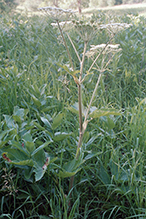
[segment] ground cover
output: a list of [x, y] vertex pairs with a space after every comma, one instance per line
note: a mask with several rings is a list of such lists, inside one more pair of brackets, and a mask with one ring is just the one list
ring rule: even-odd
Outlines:
[[[92, 17], [90, 24], [86, 19], [73, 18], [71, 30], [66, 26], [69, 36], [64, 35], [75, 70], [70, 69], [69, 56], [58, 30], [51, 25], [53, 19], [46, 16], [35, 16], [29, 17], [19, 14], [1, 16], [0, 31], [0, 139], [0, 183], [1, 187], [0, 194], [0, 218], [34, 218], [38, 219], [49, 218], [119, 218], [146, 218], [145, 203], [146, 193], [145, 189], [146, 181], [145, 176], [146, 136], [145, 132], [146, 114], [146, 101], [145, 97], [146, 83], [146, 57], [145, 47], [146, 25], [145, 18], [131, 15], [115, 16], [99, 12]], [[109, 23], [125, 23], [133, 25], [116, 32], [112, 29], [94, 29], [95, 33], [87, 44], [88, 53], [92, 45], [106, 44], [112, 36], [112, 45], [118, 44], [121, 49], [115, 54], [108, 66], [102, 73], [98, 87], [93, 98], [91, 115], [94, 119], [90, 121], [84, 134], [80, 158], [76, 161], [75, 157], [79, 133], [78, 98], [78, 75], [81, 70], [79, 60], [83, 58], [84, 44], [84, 36], [91, 36], [91, 27], [94, 28], [95, 22], [102, 26]], [[88, 107], [97, 79], [103, 69], [99, 68], [101, 63], [107, 64], [112, 56], [111, 52], [100, 57], [91, 72], [88, 71], [93, 61], [86, 56], [83, 72], [85, 78], [82, 87], [82, 101], [84, 108]], [[69, 187], [71, 176], [75, 176], [73, 186]], [[72, 47], [72, 42], [76, 49]], [[87, 27], [89, 30], [86, 35]]]

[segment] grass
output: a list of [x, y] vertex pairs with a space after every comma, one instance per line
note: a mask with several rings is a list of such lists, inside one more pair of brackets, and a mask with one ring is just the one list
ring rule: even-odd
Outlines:
[[[17, 15], [2, 15], [0, 23], [0, 43], [1, 47], [0, 58], [0, 150], [1, 156], [5, 150], [14, 149], [13, 140], [22, 144], [25, 139], [31, 145], [35, 144], [36, 148], [52, 138], [53, 142], [44, 148], [45, 154], [50, 155], [51, 159], [58, 158], [49, 165], [47, 171], [41, 180], [35, 182], [34, 170], [26, 166], [22, 168], [17, 165], [11, 164], [0, 157], [0, 183], [1, 187], [0, 194], [0, 218], [34, 218], [38, 219], [57, 218], [63, 219], [70, 218], [99, 218], [105, 219], [145, 218], [146, 181], [145, 176], [145, 160], [146, 153], [145, 149], [146, 139], [145, 131], [146, 115], [145, 98], [146, 82], [145, 73], [146, 69], [145, 42], [145, 18], [134, 16], [124, 16], [114, 17], [115, 22], [123, 22], [132, 23], [133, 26], [116, 34], [114, 43], [118, 43], [122, 49], [121, 53], [116, 55], [113, 61], [102, 76], [101, 81], [92, 104], [98, 108], [105, 107], [113, 107], [119, 110], [122, 114], [121, 116], [103, 116], [90, 122], [84, 135], [82, 148], [84, 159], [92, 157], [92, 159], [87, 159], [81, 166], [81, 170], [76, 173], [71, 195], [71, 206], [69, 205], [70, 193], [68, 193], [69, 177], [58, 177], [59, 170], [63, 170], [65, 165], [75, 157], [78, 138], [78, 115], [68, 109], [78, 101], [76, 85], [71, 75], [67, 74], [65, 70], [58, 65], [69, 64], [68, 56], [60, 38], [59, 32], [50, 25], [52, 21], [45, 17], [34, 16], [30, 17]], [[88, 76], [82, 88], [83, 92], [82, 98], [84, 106], [88, 104], [97, 79], [98, 72], [94, 69], [93, 74]], [[83, 41], [72, 27], [70, 35], [81, 57], [83, 50]], [[89, 44], [94, 45], [108, 41], [108, 32], [98, 32]], [[94, 18], [106, 23], [114, 16], [100, 12]], [[65, 35], [76, 69], [79, 69], [78, 60], [69, 40]], [[86, 58], [85, 70], [90, 67], [91, 62]], [[66, 137], [57, 133], [66, 133]], [[24, 136], [29, 133], [29, 140]]]
[[139, 14], [141, 16], [145, 16], [146, 12], [146, 4], [144, 3], [140, 3], [138, 4], [124, 4], [115, 6], [101, 7], [103, 8], [97, 7], [90, 7], [83, 10], [83, 13], [87, 14], [91, 14], [91, 16], [94, 12], [95, 14], [98, 10], [105, 11], [107, 13], [112, 13], [116, 15], [123, 15], [128, 13], [129, 14], [134, 14], [132, 13]]

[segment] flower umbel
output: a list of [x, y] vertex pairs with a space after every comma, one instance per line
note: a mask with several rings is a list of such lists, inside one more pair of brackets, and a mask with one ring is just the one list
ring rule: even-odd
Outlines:
[[55, 19], [53, 20], [57, 20], [59, 21], [63, 19], [65, 17], [63, 16], [68, 16], [68, 18], [71, 14], [76, 13], [70, 9], [68, 10], [66, 10], [61, 8], [55, 7], [43, 7], [38, 9], [38, 10], [42, 11], [47, 14], [51, 16], [51, 18]]
[[89, 58], [94, 56], [96, 54], [105, 48], [105, 50], [101, 53], [103, 54], [107, 53], [105, 54], [111, 53], [118, 52], [122, 50], [123, 49], [119, 48], [120, 44], [107, 44], [109, 45], [104, 44], [100, 44], [98, 45], [91, 45], [91, 46], [90, 50], [86, 52], [86, 56]]
[[92, 19], [93, 18], [87, 20], [83, 18], [82, 19], [78, 21], [79, 20], [74, 20], [72, 21], [77, 32], [83, 40], [85, 42], [89, 42], [97, 32], [98, 30], [98, 23]]
[[104, 24], [100, 25], [100, 29], [107, 29], [109, 33], [114, 34], [115, 34], [120, 31], [126, 28], [130, 28], [128, 27], [132, 26], [132, 24], [122, 23], [107, 23], [109, 24]]

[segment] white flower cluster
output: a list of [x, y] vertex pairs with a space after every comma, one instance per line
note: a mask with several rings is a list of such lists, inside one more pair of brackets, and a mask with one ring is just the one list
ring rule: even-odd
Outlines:
[[37, 9], [39, 10], [43, 10], [51, 12], [55, 12], [53, 11], [64, 13], [73, 13], [75, 12], [70, 9], [68, 9], [68, 10], [56, 7], [52, 7], [46, 6], [48, 7], [44, 7]]
[[116, 32], [121, 30], [125, 28], [130, 28], [128, 27], [132, 26], [132, 24], [122, 23], [111, 23], [107, 24], [104, 24], [99, 26], [100, 29], [107, 29], [111, 31]]
[[103, 50], [105, 51], [101, 52], [104, 54], [105, 52], [106, 54], [109, 53], [118, 52], [122, 50], [123, 49], [119, 48], [120, 44], [107, 44], [109, 45], [104, 44], [101, 44], [97, 45], [91, 45], [91, 46], [90, 50], [86, 52], [86, 55], [88, 58], [93, 56], [97, 53]]
[[56, 7], [48, 7], [50, 6], [46, 7], [38, 8], [38, 10], [42, 11], [50, 15], [51, 15], [54, 20], [60, 20], [62, 17], [62, 15], [67, 15], [65, 14], [70, 15], [76, 12], [74, 12], [74, 11], [70, 9], [68, 10]]
[[[69, 28], [69, 30], [72, 25], [69, 24], [72, 24], [72, 21], [61, 21], [63, 22], [59, 22], [60, 27], [63, 28], [64, 26], [67, 27], [68, 25]], [[50, 24], [54, 27], [58, 27], [58, 24], [56, 23], [52, 23]]]

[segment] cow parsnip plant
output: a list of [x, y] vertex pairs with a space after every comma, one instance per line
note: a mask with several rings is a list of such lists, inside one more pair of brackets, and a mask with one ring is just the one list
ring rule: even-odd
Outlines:
[[[3, 144], [9, 144], [10, 147], [2, 153], [3, 158], [10, 164], [18, 165], [24, 169], [24, 174], [26, 178], [30, 178], [34, 173], [36, 181], [40, 180], [46, 172], [53, 170], [54, 175], [56, 176], [55, 183], [58, 184], [57, 177], [62, 178], [70, 177], [70, 182], [68, 195], [68, 199], [70, 199], [70, 195], [73, 189], [74, 177], [81, 169], [82, 164], [87, 160], [92, 158], [98, 154], [91, 153], [85, 156], [83, 148], [82, 149], [83, 138], [86, 132], [88, 124], [91, 120], [106, 116], [114, 115], [112, 116], [120, 115], [120, 112], [114, 108], [99, 108], [93, 105], [94, 99], [96, 95], [99, 84], [105, 71], [108, 71], [109, 64], [113, 62], [116, 54], [121, 52], [119, 45], [114, 43], [115, 29], [119, 31], [122, 27], [127, 28], [126, 24], [115, 23], [106, 25], [102, 25], [92, 18], [88, 20], [84, 18], [78, 19], [73, 18], [69, 19], [70, 15], [74, 13], [70, 10], [65, 10], [57, 8], [46, 7], [40, 9], [51, 16], [51, 18], [57, 23], [52, 23], [53, 26], [58, 27], [58, 29], [62, 38], [63, 45], [65, 46], [68, 56], [69, 64], [64, 62], [64, 66], [57, 62], [58, 68], [60, 68], [72, 77], [75, 83], [78, 93], [78, 102], [68, 107], [69, 110], [79, 116], [79, 136], [75, 136], [78, 142], [74, 159], [60, 166], [55, 163], [56, 157], [52, 158], [44, 149], [54, 141], [60, 141], [69, 136], [71, 133], [54, 132], [61, 122], [64, 114], [58, 114], [55, 118], [51, 119], [46, 116], [40, 117], [41, 121], [48, 127], [46, 132], [51, 138], [43, 144], [35, 144], [32, 135], [32, 131], [37, 127], [42, 128], [36, 121], [26, 124], [25, 119], [27, 112], [22, 109], [15, 108], [12, 116], [5, 115], [5, 121], [3, 125], [7, 127], [7, 132], [3, 132], [1, 136], [1, 149]], [[82, 88], [85, 83], [89, 83], [88, 78], [93, 74], [97, 74], [97, 81], [89, 102], [84, 105], [82, 98], [83, 92]], [[106, 30], [109, 32], [109, 37], [108, 41], [98, 45], [90, 45], [90, 43], [98, 31]], [[74, 43], [70, 36], [70, 27], [74, 28], [85, 45], [81, 54], [78, 52]], [[38, 101], [35, 96], [36, 95], [31, 94], [34, 105], [43, 111], [43, 107], [44, 101]], [[79, 68], [77, 68], [69, 48], [68, 41], [76, 54]], [[87, 61], [91, 64], [87, 70], [86, 65]], [[61, 192], [66, 198], [64, 191]], [[40, 93], [43, 94], [43, 87]], [[69, 37], [67, 42], [66, 37]], [[102, 60], [100, 63], [98, 59]], [[8, 134], [10, 138], [7, 138]]]
[[[51, 18], [57, 23], [52, 23], [52, 27], [53, 26], [58, 28], [62, 37], [63, 43], [66, 49], [70, 63], [70, 69], [67, 65], [62, 65], [58, 64], [59, 66], [72, 76], [76, 84], [78, 91], [78, 102], [68, 108], [69, 110], [78, 114], [79, 116], [79, 136], [78, 145], [76, 151], [75, 160], [79, 160], [82, 155], [82, 143], [84, 134], [87, 128], [88, 123], [92, 120], [103, 116], [116, 115], [121, 115], [116, 109], [112, 108], [102, 108], [100, 109], [92, 105], [101, 78], [105, 71], [107, 70], [110, 63], [113, 62], [115, 54], [120, 52], [122, 48], [119, 48], [120, 44], [111, 44], [113, 40], [116, 33], [124, 28], [129, 28], [131, 25], [124, 23], [112, 23], [103, 25], [98, 23], [97, 21], [92, 18], [86, 19], [85, 18], [77, 19], [72, 18], [70, 21], [69, 18], [74, 12], [70, 10], [65, 10], [58, 8], [46, 7], [39, 9], [46, 14], [51, 16]], [[94, 73], [98, 71], [97, 81], [89, 102], [87, 106], [83, 106], [82, 97], [82, 86], [86, 80], [89, 75]], [[105, 29], [109, 31], [109, 38], [108, 42], [102, 44], [96, 45], [91, 45], [89, 50], [87, 47], [90, 42], [96, 35], [98, 31], [101, 31]], [[75, 28], [76, 32], [82, 39], [84, 43], [84, 48], [82, 54], [79, 54], [69, 34], [70, 28]], [[79, 65], [80, 66], [79, 70], [75, 68], [74, 60], [69, 51], [69, 46], [67, 45], [67, 41], [63, 34], [66, 34], [71, 44], [78, 59]], [[90, 67], [86, 71], [85, 66], [89, 58], [92, 61]], [[73, 187], [74, 175], [70, 179], [70, 190]], [[99, 65], [98, 60], [102, 57], [101, 63]], [[62, 13], [63, 21], [60, 15], [62, 11]]]

